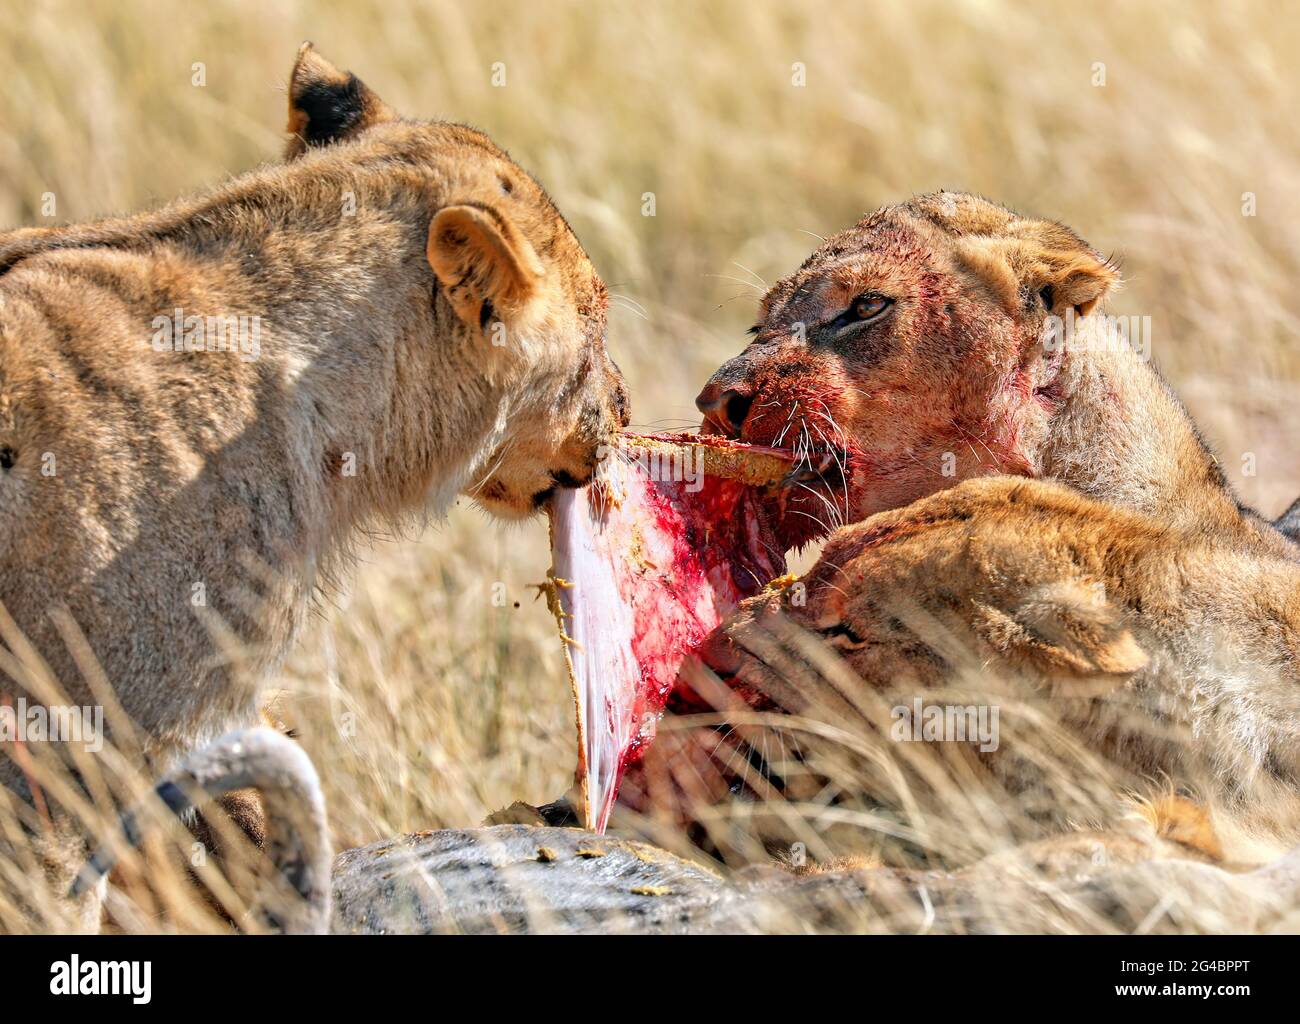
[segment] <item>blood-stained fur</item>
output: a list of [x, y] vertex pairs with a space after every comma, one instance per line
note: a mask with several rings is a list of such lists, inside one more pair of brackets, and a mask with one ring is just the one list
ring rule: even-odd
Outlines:
[[[812, 680], [833, 678], [858, 716], [860, 728], [887, 731], [889, 720], [866, 694], [924, 697], [954, 683], [960, 663], [976, 667], [962, 679], [1010, 680], [1011, 691], [989, 685], [983, 702], [1039, 702], [1088, 753], [1100, 755], [1120, 783], [1141, 791], [1153, 782], [1197, 795], [1220, 835], [1182, 813], [1158, 815], [1157, 828], [1205, 851], [1247, 862], [1274, 855], [1300, 839], [1300, 569], [1294, 544], [1238, 501], [1186, 412], [1149, 362], [1149, 345], [1118, 334], [1099, 305], [1118, 278], [1114, 267], [1068, 229], [965, 194], [936, 193], [883, 209], [829, 240], [764, 298], [750, 347], [718, 369], [698, 398], [708, 428], [749, 442], [795, 446], [805, 463], [777, 508], [786, 542], [796, 544], [831, 533], [820, 559], [795, 592], [777, 589], [748, 602], [711, 655], [743, 693], [762, 693], [789, 710], [808, 709]], [[1005, 740], [996, 752], [973, 755], [1014, 791], [1028, 789], [1041, 765]]]

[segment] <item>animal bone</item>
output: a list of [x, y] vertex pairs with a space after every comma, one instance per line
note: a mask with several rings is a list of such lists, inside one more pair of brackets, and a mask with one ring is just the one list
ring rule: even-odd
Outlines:
[[586, 826], [603, 833], [624, 773], [651, 741], [683, 663], [741, 600], [756, 593], [785, 571], [784, 558], [755, 491], [776, 484], [791, 471], [792, 457], [781, 450], [739, 444], [715, 436], [623, 434], [615, 457], [606, 458], [596, 480], [586, 490], [557, 493], [551, 504], [553, 565], [547, 600], [559, 624], [576, 705], [579, 735], [578, 800]]
[[[199, 792], [215, 798], [235, 790], [255, 787], [261, 795], [266, 825], [265, 849], [277, 871], [277, 877], [288, 885], [271, 896], [262, 895], [253, 903], [254, 917], [263, 929], [276, 932], [322, 934], [329, 922], [329, 885], [332, 850], [319, 778], [309, 757], [297, 743], [266, 726], [232, 732], [190, 755], [179, 769], [156, 787], [153, 794], [171, 811], [181, 816], [194, 808]], [[75, 898], [96, 884], [112, 869], [118, 857], [112, 844], [97, 848], [74, 882], [70, 897]], [[141, 807], [123, 814], [120, 827], [128, 843], [134, 846], [141, 842]]]

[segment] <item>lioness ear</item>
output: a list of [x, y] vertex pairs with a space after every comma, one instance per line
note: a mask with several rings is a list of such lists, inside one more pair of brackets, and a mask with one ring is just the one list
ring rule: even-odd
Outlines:
[[1076, 255], [1063, 266], [1053, 269], [1049, 282], [1052, 288], [1053, 304], [1062, 308], [1073, 307], [1080, 316], [1088, 316], [1110, 289], [1119, 283], [1120, 277], [1118, 272], [1107, 260], [1090, 253]]
[[474, 205], [458, 205], [441, 209], [432, 219], [427, 242], [427, 255], [430, 265], [459, 316], [470, 325], [486, 326], [494, 310], [517, 310], [533, 295], [545, 271], [533, 247], [508, 218], [490, 207]]
[[291, 136], [286, 148], [286, 160], [300, 157], [309, 147], [325, 145], [352, 137], [371, 125], [397, 119], [395, 113], [355, 75], [340, 70], [316, 52], [309, 41], [301, 45], [289, 82], [289, 117], [287, 129]]

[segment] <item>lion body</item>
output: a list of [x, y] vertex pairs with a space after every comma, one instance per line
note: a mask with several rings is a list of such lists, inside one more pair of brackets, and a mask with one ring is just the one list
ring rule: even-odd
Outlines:
[[[0, 235], [0, 632], [11, 654], [1, 688], [47, 703], [120, 704], [152, 772], [234, 726], [255, 722], [260, 682], [292, 645], [314, 592], [327, 585], [359, 529], [444, 513], [462, 493], [502, 516], [530, 515], [554, 487], [581, 484], [627, 415], [623, 381], [604, 350], [605, 291], [579, 243], [540, 186], [482, 134], [459, 125], [399, 121], [361, 84], [303, 47], [291, 84], [291, 158], [155, 212], [96, 224]], [[30, 796], [27, 773], [8, 757], [0, 759], [0, 784]], [[348, 102], [357, 116], [337, 118]]]
[[[1004, 707], [1000, 749], [959, 759], [954, 779], [986, 769], [1015, 800], [1046, 796], [1034, 819], [1062, 825], [1100, 816], [1099, 806], [1060, 798], [1089, 769], [1103, 774], [1119, 814], [1132, 807], [1118, 796], [1166, 788], [1194, 795], [1204, 818], [1158, 814], [1157, 830], [1194, 837], [1186, 844], [1239, 863], [1266, 860], [1300, 839], [1300, 552], [1282, 532], [1239, 503], [1185, 411], [1137, 347], [1117, 343], [1095, 310], [1116, 276], [1073, 232], [969, 196], [939, 193], [883, 210], [823, 246], [765, 298], [755, 345], [720, 369], [700, 397], [711, 427], [768, 445], [778, 427], [794, 437], [804, 420], [845, 465], [834, 487], [807, 486], [835, 515], [821, 514], [822, 530], [843, 521], [804, 580], [806, 602], [776, 591], [750, 600], [710, 659], [788, 710], [816, 706], [818, 676], [838, 692], [828, 704], [878, 736], [887, 734], [890, 705], [961, 698]], [[818, 332], [835, 311], [863, 293], [888, 295], [890, 321]], [[1046, 318], [1066, 314], [1075, 323], [1070, 345], [1044, 343]], [[829, 664], [806, 646], [809, 635], [835, 655]], [[787, 536], [807, 540], [809, 527], [801, 519]], [[808, 325], [796, 338], [787, 332], [794, 321]], [[794, 494], [805, 514], [817, 505]]]

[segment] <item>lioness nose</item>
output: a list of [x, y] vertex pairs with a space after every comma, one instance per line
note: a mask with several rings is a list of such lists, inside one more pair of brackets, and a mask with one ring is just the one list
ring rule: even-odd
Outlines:
[[630, 407], [627, 389], [620, 374], [615, 382], [614, 391], [614, 410], [620, 428], [626, 428], [630, 422]]
[[753, 401], [752, 396], [732, 388], [724, 390], [718, 385], [710, 382], [695, 399], [696, 407], [705, 415], [705, 432], [717, 432], [731, 438], [738, 438]]

